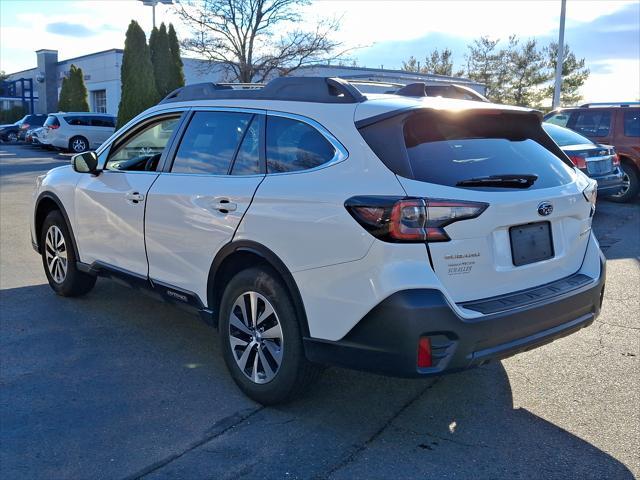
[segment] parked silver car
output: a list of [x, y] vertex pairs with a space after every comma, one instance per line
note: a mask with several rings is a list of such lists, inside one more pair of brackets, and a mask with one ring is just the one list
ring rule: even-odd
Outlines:
[[96, 149], [115, 132], [116, 117], [108, 114], [81, 112], [60, 112], [50, 114], [44, 124], [45, 130], [40, 142], [77, 153]]

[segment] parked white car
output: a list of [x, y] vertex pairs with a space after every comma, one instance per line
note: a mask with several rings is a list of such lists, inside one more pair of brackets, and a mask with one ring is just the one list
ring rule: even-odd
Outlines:
[[77, 153], [96, 149], [115, 132], [116, 117], [108, 114], [81, 112], [59, 112], [50, 114], [44, 124], [45, 130], [40, 139], [41, 143]]
[[288, 78], [275, 79], [262, 89], [235, 90], [226, 85], [204, 84], [184, 87], [128, 123], [96, 151], [75, 155], [71, 166], [57, 168], [38, 178], [33, 200], [32, 241], [41, 258], [51, 288], [60, 295], [77, 296], [91, 291], [98, 275], [117, 277], [135, 287], [153, 289], [165, 300], [194, 308], [218, 328], [223, 356], [234, 380], [247, 395], [265, 405], [285, 401], [301, 391], [317, 376], [322, 363], [400, 376], [425, 377], [466, 369], [542, 345], [591, 324], [601, 310], [606, 263], [591, 229], [596, 197], [596, 182], [584, 175], [542, 129], [539, 111], [472, 101], [385, 94], [366, 96], [341, 78]]

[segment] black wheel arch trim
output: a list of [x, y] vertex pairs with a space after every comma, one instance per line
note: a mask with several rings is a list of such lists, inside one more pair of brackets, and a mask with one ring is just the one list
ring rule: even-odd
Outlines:
[[[62, 202], [56, 194], [49, 191], [45, 191], [40, 194], [36, 201], [33, 216], [34, 227], [37, 227], [37, 215], [42, 201], [46, 199], [54, 202], [60, 211], [66, 223], [67, 228], [71, 237], [71, 243], [76, 260], [79, 262], [80, 258], [72, 225]], [[40, 240], [40, 231], [35, 232], [35, 240], [36, 252], [41, 253], [39, 242]]]
[[293, 276], [282, 260], [271, 250], [267, 247], [257, 242], [248, 240], [237, 240], [229, 243], [219, 250], [211, 265], [208, 279], [207, 292], [207, 304], [210, 309], [215, 309], [216, 297], [215, 299], [216, 291], [215, 279], [223, 263], [227, 258], [236, 253], [245, 252], [253, 254], [260, 257], [278, 273], [284, 282], [291, 296], [298, 319], [303, 337], [310, 337], [309, 330], [305, 307], [299, 290]]

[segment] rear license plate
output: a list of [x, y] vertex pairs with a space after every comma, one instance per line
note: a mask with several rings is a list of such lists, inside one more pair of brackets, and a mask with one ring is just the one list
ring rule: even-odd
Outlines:
[[587, 169], [588, 174], [603, 174], [611, 172], [613, 168], [611, 158], [606, 160], [592, 161], [586, 161]]
[[551, 258], [554, 256], [550, 222], [547, 221], [511, 227], [509, 230], [512, 256], [514, 266], [519, 266], [537, 262]]

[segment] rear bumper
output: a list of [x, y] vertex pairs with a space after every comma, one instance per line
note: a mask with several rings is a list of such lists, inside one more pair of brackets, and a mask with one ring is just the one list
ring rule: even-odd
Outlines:
[[[599, 277], [576, 289], [548, 300], [471, 320], [459, 317], [451, 308], [440, 291], [431, 289], [414, 289], [397, 292], [384, 300], [370, 311], [343, 339], [334, 342], [309, 338], [304, 339], [305, 352], [310, 361], [402, 377], [414, 377], [435, 376], [462, 370], [483, 364], [491, 360], [503, 358], [540, 346], [572, 333], [592, 323], [600, 312], [606, 275], [604, 256], [600, 253], [600, 273]], [[416, 367], [418, 340], [427, 335], [431, 340], [433, 364], [429, 369]]]
[[616, 168], [613, 173], [605, 175], [594, 176], [590, 177], [597, 181], [598, 185], [598, 194], [615, 194], [619, 192], [622, 187], [623, 179], [624, 175], [620, 168]]

